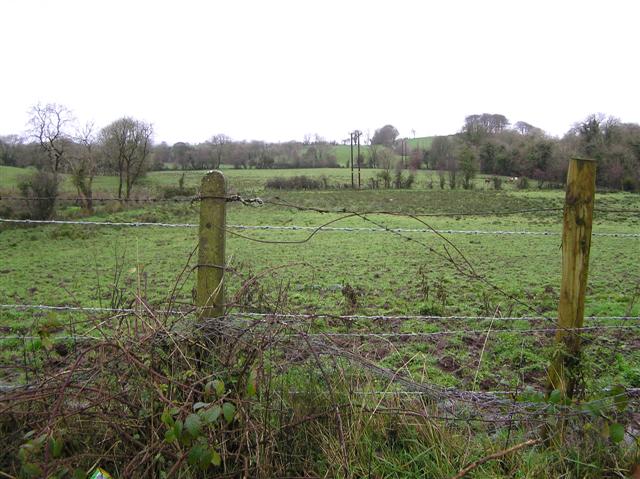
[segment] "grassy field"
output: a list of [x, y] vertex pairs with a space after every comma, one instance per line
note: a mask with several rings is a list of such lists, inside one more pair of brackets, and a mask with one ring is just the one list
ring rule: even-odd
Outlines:
[[[363, 218], [334, 213], [320, 213], [273, 205], [254, 207], [230, 204], [227, 223], [234, 225], [319, 226], [332, 220], [331, 227], [380, 228], [435, 228], [439, 230], [534, 231], [554, 233], [548, 236], [492, 235], [447, 235], [482, 276], [510, 297], [484, 283], [461, 275], [443, 256], [447, 245], [435, 235], [423, 233], [345, 232], [321, 232], [305, 242], [311, 231], [230, 231], [227, 249], [230, 265], [240, 273], [229, 280], [229, 290], [234, 292], [249, 275], [277, 268], [261, 278], [259, 287], [273, 296], [281, 288], [287, 289], [287, 310], [314, 313], [377, 315], [381, 314], [492, 315], [497, 310], [501, 316], [541, 315], [556, 316], [560, 273], [559, 235], [562, 211], [480, 216], [426, 217], [424, 223], [404, 216], [372, 214]], [[26, 228], [3, 227], [0, 253], [3, 263], [0, 273], [0, 303], [106, 305], [114, 290], [113, 278], [119, 268], [124, 272], [117, 287], [124, 291], [124, 297], [131, 299], [138, 284], [139, 269], [143, 268], [145, 297], [154, 302], [164, 301], [197, 241], [196, 228], [114, 228], [58, 225]], [[428, 190], [423, 188], [412, 190], [285, 192], [264, 190], [264, 182], [271, 177], [303, 174], [327, 176], [334, 183], [344, 183], [351, 177], [347, 170], [226, 170], [230, 190], [302, 206], [334, 210], [383, 211], [394, 213], [450, 213], [561, 208], [564, 194], [559, 191]], [[639, 239], [595, 236], [593, 242], [586, 315], [617, 316], [640, 314], [640, 303], [637, 299], [640, 278]], [[92, 220], [197, 223], [198, 204], [155, 204], [121, 210], [112, 202], [99, 207]], [[638, 214], [596, 212], [594, 233], [637, 233], [640, 229]], [[597, 209], [640, 209], [640, 197], [631, 194], [611, 193], [598, 196]], [[156, 172], [149, 174], [144, 186], [152, 193], [162, 186], [176, 186], [180, 172]], [[102, 176], [96, 180], [96, 188], [112, 197], [116, 179]], [[17, 327], [24, 322], [24, 314], [2, 311], [3, 324]], [[204, 172], [186, 172], [185, 185], [197, 186]], [[190, 301], [193, 276], [182, 287], [180, 301]], [[78, 207], [60, 208], [60, 216], [70, 218], [78, 214]], [[344, 295], [347, 284], [358, 293], [351, 301]], [[269, 304], [253, 306], [269, 311]], [[416, 324], [404, 325], [415, 331]]]
[[[325, 175], [333, 185], [351, 182], [348, 169], [320, 170], [225, 170], [229, 190], [268, 201], [259, 207], [230, 203], [227, 214], [228, 225], [319, 226], [335, 220], [331, 227], [434, 228], [440, 230], [464, 230], [552, 232], [547, 236], [443, 234], [450, 243], [432, 233], [322, 232], [310, 237], [310, 231], [231, 230], [227, 237], [227, 257], [232, 273], [227, 284], [228, 297], [236, 311], [379, 315], [546, 316], [556, 318], [560, 277], [560, 245], [561, 211], [533, 211], [514, 214], [467, 215], [471, 213], [562, 208], [564, 192], [549, 190], [488, 190], [480, 177], [475, 191], [427, 189], [428, 179], [436, 173], [421, 172], [414, 190], [381, 190], [273, 191], [265, 189], [265, 182], [274, 176]], [[191, 304], [195, 275], [188, 260], [197, 245], [197, 228], [48, 226], [30, 227], [0, 226], [0, 303], [99, 306], [129, 306], [137, 294], [152, 304], [165, 305], [177, 283], [176, 303]], [[376, 320], [362, 321], [358, 325], [322, 320], [309, 326], [311, 332], [434, 333], [444, 328], [465, 330], [425, 339], [354, 340], [358, 353], [394, 370], [401, 368], [417, 381], [466, 389], [507, 390], [525, 383], [541, 390], [544, 386], [545, 369], [554, 346], [550, 334], [498, 330], [506, 325], [488, 320], [473, 323], [404, 321], [388, 324]], [[586, 316], [640, 316], [640, 237], [593, 236]], [[586, 384], [591, 392], [616, 384], [640, 388], [640, 336], [636, 328], [589, 336]], [[102, 204], [85, 220], [129, 222], [198, 223], [198, 204], [180, 203], [145, 204], [123, 208], [113, 203]], [[624, 193], [597, 194], [593, 233], [640, 233], [640, 196]], [[51, 313], [0, 310], [0, 330], [4, 334], [23, 334], [51, 318]], [[141, 188], [152, 197], [164, 187], [177, 185], [181, 172], [150, 172]], [[94, 189], [112, 197], [116, 186], [115, 177], [97, 177]], [[346, 213], [321, 213], [274, 204], [282, 203], [337, 211], [388, 212], [351, 216]], [[11, 189], [21, 171], [4, 167], [0, 184], [5, 191]], [[450, 254], [459, 265], [468, 260], [482, 281], [461, 273], [446, 257]], [[63, 202], [58, 214], [63, 218], [81, 218], [78, 207]], [[4, 342], [3, 361], [12, 362], [21, 342]], [[185, 172], [185, 186], [196, 187], [205, 172]], [[541, 319], [533, 323], [516, 321], [513, 328], [544, 327], [550, 324]], [[446, 216], [411, 218], [405, 214], [429, 214], [450, 213]], [[6, 381], [18, 380], [3, 369], [0, 375]], [[253, 277], [250, 291], [240, 287]], [[624, 324], [619, 321], [606, 321], [608, 327]], [[366, 179], [376, 171], [364, 170]], [[69, 314], [64, 321], [82, 316]], [[636, 210], [635, 214], [611, 210]], [[491, 334], [473, 332], [495, 329]], [[67, 181], [64, 191], [73, 192]]]
[[15, 189], [20, 177], [28, 175], [31, 169], [27, 169], [15, 167], [0, 165], [0, 188], [7, 190], [8, 189]]

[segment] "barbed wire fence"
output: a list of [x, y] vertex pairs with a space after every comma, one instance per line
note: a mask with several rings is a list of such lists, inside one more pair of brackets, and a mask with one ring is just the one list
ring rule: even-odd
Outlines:
[[[256, 242], [275, 244], [292, 244], [304, 243], [310, 240], [318, 233], [324, 231], [351, 232], [384, 232], [397, 234], [406, 233], [428, 233], [437, 235], [448, 234], [471, 234], [518, 235], [549, 236], [556, 234], [548, 231], [491, 231], [469, 230], [441, 230], [422, 228], [392, 228], [383, 226], [369, 228], [347, 227], [341, 228], [329, 226], [325, 224], [314, 227], [310, 226], [237, 225], [226, 225], [225, 232]], [[65, 224], [85, 226], [142, 227], [194, 228], [199, 224], [183, 223], [127, 222], [60, 221], [51, 219], [46, 221], [5, 219], [0, 218], [0, 222], [32, 224], [44, 224], [48, 225]], [[271, 230], [294, 231], [311, 231], [311, 234], [303, 240], [285, 241], [257, 239], [234, 233], [234, 229], [241, 230]], [[425, 215], [401, 215], [397, 213], [380, 211], [359, 213], [343, 210], [331, 210], [296, 206], [287, 202], [277, 201], [275, 204], [289, 208], [317, 211], [321, 213], [340, 211], [343, 215], [327, 223], [329, 224], [353, 217], [360, 217], [366, 221], [372, 221], [366, 216], [373, 214], [385, 214], [393, 216], [403, 216], [417, 218]], [[238, 195], [234, 195], [227, 197], [217, 197], [213, 199], [223, 199], [227, 201], [239, 201], [243, 204], [248, 205], [253, 204], [257, 205], [270, 204], [271, 202], [259, 198], [251, 199], [244, 199]], [[639, 233], [599, 233], [595, 232], [594, 236], [630, 238], [640, 237]], [[558, 208], [543, 208], [508, 211], [501, 214], [513, 214], [552, 210], [557, 212]], [[442, 215], [459, 215], [465, 213], [442, 213]], [[201, 197], [189, 198], [190, 202], [202, 199]], [[481, 215], [496, 213], [494, 212], [477, 212]], [[411, 241], [418, 241], [412, 238], [405, 238]], [[397, 316], [389, 319], [398, 320]], [[430, 246], [422, 245], [432, 250]]]
[[[432, 252], [441, 256], [468, 277], [477, 276], [470, 262], [463, 256], [462, 266], [455, 262], [445, 246], [445, 254], [436, 252], [433, 248], [411, 237], [407, 237], [405, 233], [424, 233], [438, 235], [515, 235], [550, 236], [560, 234], [548, 231], [458, 230], [444, 229], [440, 230], [433, 228], [419, 218], [430, 216], [489, 216], [561, 211], [563, 208], [533, 208], [505, 211], [452, 212], [405, 214], [389, 211], [377, 211], [355, 212], [345, 209], [330, 209], [296, 205], [276, 197], [274, 199], [248, 198], [236, 194], [222, 196], [202, 195], [180, 198], [129, 198], [95, 197], [94, 201], [130, 202], [134, 203], [175, 202], [193, 203], [205, 199], [221, 200], [255, 206], [270, 205], [298, 210], [341, 214], [339, 217], [319, 226], [239, 225], [226, 225], [224, 232], [257, 242], [281, 244], [307, 242], [319, 232], [371, 233], [376, 232], [396, 234], [406, 240], [417, 242]], [[143, 227], [196, 228], [198, 224], [186, 223], [134, 222], [45, 220], [0, 218], [0, 223], [35, 225], [65, 225], [119, 227]], [[312, 231], [304, 240], [288, 241], [273, 241], [248, 237], [234, 232], [235, 230]], [[56, 311], [112, 312], [133, 313], [134, 309], [85, 308], [77, 306], [27, 305], [0, 305], [0, 306], [0, 308], [22, 310], [29, 308]], [[370, 215], [400, 216], [413, 219], [424, 224], [428, 228], [392, 228], [371, 219]], [[425, 316], [371, 316], [343, 315], [333, 317], [344, 321], [385, 319], [392, 322], [411, 320], [423, 321], [436, 318]], [[354, 217], [372, 223], [375, 227], [334, 227], [328, 225]], [[389, 337], [424, 337], [429, 335], [448, 334], [435, 332], [426, 333], [416, 332], [370, 334], [378, 338]], [[640, 233], [617, 232], [609, 233], [594, 232], [593, 236], [628, 238], [639, 238]], [[291, 313], [284, 316], [288, 320], [306, 318], [315, 319], [331, 316], [322, 314], [306, 315]], [[634, 214], [639, 212], [633, 209], [602, 209], [603, 212]], [[552, 321], [552, 319], [544, 316], [518, 317], [508, 318], [514, 321], [520, 319], [527, 321], [538, 319]], [[604, 317], [598, 318], [590, 318], [596, 321], [619, 320], [634, 320], [634, 317]], [[501, 322], [507, 318], [473, 317], [458, 317], [466, 321], [496, 319]], [[366, 337], [367, 333], [328, 333], [345, 337]], [[22, 196], [3, 196], [2, 199], [25, 200]], [[46, 197], [30, 198], [30, 200], [48, 200], [53, 198]], [[62, 198], [63, 201], [73, 201], [73, 198]], [[479, 275], [475, 279], [483, 279]]]
[[[157, 344], [192, 344], [203, 350], [212, 346], [211, 337], [223, 337], [231, 358], [240, 347], [258, 351], [269, 358], [271, 370], [299, 369], [304, 366], [310, 371], [331, 371], [341, 378], [349, 378], [350, 394], [380, 396], [418, 395], [432, 406], [428, 417], [445, 421], [478, 421], [498, 424], [543, 423], [553, 416], [589, 415], [592, 407], [601, 403], [614, 404], [622, 395], [634, 404], [640, 396], [638, 389], [628, 388], [575, 406], [522, 399], [523, 385], [519, 379], [516, 387], [495, 391], [480, 391], [476, 383], [487, 341], [502, 335], [513, 335], [548, 343], [560, 328], [543, 326], [555, 320], [545, 316], [473, 316], [373, 315], [283, 312], [279, 311], [264, 313], [237, 311], [213, 319], [206, 316], [207, 307], [163, 308], [152, 307], [138, 297], [131, 308], [109, 308], [66, 305], [31, 304], [0, 304], [1, 310], [54, 312], [86, 315], [88, 319], [68, 323], [72, 334], [67, 334], [63, 321], [50, 331], [47, 324], [35, 324], [30, 332], [27, 327], [18, 334], [0, 335], [0, 342], [22, 344], [23, 358], [14, 357], [11, 367], [24, 372], [24, 377], [14, 384], [0, 384], [0, 407], [4, 413], [31, 399], [33, 390], [51, 395], [76, 383], [87, 385], [91, 372], [78, 369], [50, 378], [51, 366], [35, 353], [34, 343], [47, 343], [44, 354], [50, 361], [52, 348], [60, 347], [62, 352], [71, 344], [74, 352], [63, 354], [82, 361], [86, 351], [110, 346], [119, 352], [102, 364], [108, 369], [124, 357], [131, 358]], [[357, 212], [297, 206], [285, 201], [224, 195], [204, 198], [253, 206], [267, 205], [341, 215], [319, 226], [227, 225], [222, 227], [224, 232], [262, 243], [284, 244], [309, 242], [319, 232], [364, 233], [388, 233], [417, 244], [448, 262], [463, 278], [480, 282], [535, 312], [535, 308], [498, 287], [476, 270], [472, 263], [445, 235], [514, 235], [551, 236], [560, 234], [546, 231], [438, 230], [429, 226], [422, 218], [436, 214], [403, 214], [381, 211]], [[396, 353], [410, 341], [436, 341], [449, 336], [456, 336], [469, 341], [478, 357], [467, 360], [476, 372], [471, 390], [442, 387], [417, 378], [409, 359], [400, 367], [385, 365], [379, 360]], [[621, 344], [637, 341], [640, 316], [596, 316], [587, 318], [598, 325], [564, 329], [578, 334], [586, 344], [597, 342], [605, 348], [618, 349]], [[0, 223], [32, 225], [70, 225], [79, 226], [196, 228], [199, 224], [179, 223], [67, 221], [0, 218]], [[267, 240], [240, 235], [235, 230], [311, 231], [305, 239], [288, 241]], [[372, 215], [402, 216], [423, 223], [423, 228], [390, 228]], [[329, 225], [349, 218], [359, 218], [374, 225], [368, 228], [334, 227]], [[173, 352], [197, 369], [200, 360], [197, 354], [187, 354], [185, 346], [176, 346]], [[445, 245], [440, 251], [409, 234], [433, 234]], [[625, 238], [640, 238], [640, 233], [594, 232], [593, 236]], [[164, 374], [161, 382], [184, 388], [185, 394], [193, 389]], [[560, 210], [559, 208], [500, 212], [505, 215]], [[415, 324], [436, 326], [439, 330], [427, 331], [406, 330], [402, 328], [415, 328]], [[513, 369], [514, 377], [521, 377], [529, 364], [521, 364]], [[288, 389], [286, 395], [310, 394], [304, 391]], [[379, 342], [387, 346], [383, 354], [375, 348]], [[179, 201], [192, 203], [204, 197], [194, 197]], [[634, 210], [609, 210], [618, 213], [635, 214]], [[352, 389], [353, 384], [367, 385], [364, 389]], [[458, 212], [441, 215], [467, 215], [474, 213]], [[462, 368], [460, 364], [452, 364], [444, 369]], [[83, 329], [80, 335], [75, 328], [81, 324]], [[136, 368], [145, 371], [144, 365], [134, 364]], [[159, 379], [156, 372], [146, 372]], [[104, 201], [121, 201], [103, 197]], [[496, 215], [479, 211], [479, 215]], [[477, 338], [485, 342], [481, 348]]]

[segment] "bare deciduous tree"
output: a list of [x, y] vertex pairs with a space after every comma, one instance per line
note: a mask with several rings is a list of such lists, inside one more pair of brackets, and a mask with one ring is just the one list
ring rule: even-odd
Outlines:
[[219, 169], [223, 159], [227, 154], [229, 150], [230, 146], [232, 142], [231, 138], [223, 134], [218, 134], [209, 139], [209, 144], [212, 145], [214, 154], [214, 169]]
[[146, 172], [152, 146], [152, 134], [153, 130], [150, 124], [128, 117], [124, 117], [115, 121], [103, 129], [100, 134], [100, 142], [110, 168], [117, 173], [119, 177], [118, 198], [122, 198], [124, 186], [125, 199], [129, 199], [133, 187]]
[[93, 209], [92, 186], [93, 180], [98, 170], [99, 164], [99, 154], [96, 143], [97, 143], [94, 124], [88, 121], [83, 127], [78, 128], [74, 136], [75, 141], [67, 156], [67, 161], [72, 181], [87, 210], [92, 211]]
[[29, 134], [31, 138], [38, 142], [45, 155], [46, 159], [45, 169], [52, 173], [56, 177], [64, 165], [65, 155], [70, 143], [70, 138], [69, 129], [73, 122], [73, 114], [69, 109], [62, 105], [51, 103], [44, 105], [39, 104], [31, 108], [29, 123]]

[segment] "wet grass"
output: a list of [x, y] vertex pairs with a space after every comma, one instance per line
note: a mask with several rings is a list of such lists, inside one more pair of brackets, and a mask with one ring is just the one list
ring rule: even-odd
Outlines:
[[[437, 189], [294, 192], [276, 192], [264, 189], [265, 180], [275, 174], [328, 174], [337, 182], [350, 178], [348, 170], [226, 171], [230, 189], [277, 203], [258, 207], [229, 204], [227, 224], [318, 226], [337, 219], [331, 226], [425, 228], [425, 224], [401, 214], [460, 213], [452, 216], [421, 218], [435, 229], [473, 230], [548, 231], [555, 234], [547, 236], [494, 235], [444, 235], [463, 253], [452, 257], [459, 263], [467, 259], [485, 282], [461, 274], [447, 258], [452, 246], [433, 233], [321, 232], [309, 239], [310, 231], [231, 230], [228, 235], [227, 254], [232, 273], [226, 289], [233, 293], [252, 275], [262, 273], [253, 286], [254, 294], [231, 297], [242, 309], [271, 312], [284, 293], [287, 311], [313, 313], [378, 315], [454, 315], [507, 316], [540, 315], [555, 319], [560, 281], [560, 243], [561, 211], [534, 211], [510, 215], [465, 216], [469, 213], [562, 208], [562, 191], [441, 190]], [[115, 228], [56, 225], [37, 227], [2, 227], [0, 234], [0, 303], [13, 303], [118, 307], [130, 305], [137, 294], [154, 304], [165, 304], [197, 243], [197, 228]], [[412, 358], [406, 367], [411, 373], [445, 385], [476, 386], [488, 389], [515, 385], [526, 371], [532, 381], [542, 380], [550, 338], [540, 335], [523, 338], [521, 333], [492, 333], [487, 340], [487, 350], [480, 363], [483, 342], [464, 340], [464, 334], [448, 337], [445, 343], [410, 341], [390, 349], [369, 346], [370, 353], [395, 367]], [[638, 288], [640, 281], [639, 238], [593, 237], [586, 316], [640, 315]], [[124, 209], [111, 203], [99, 205], [92, 220], [198, 223], [198, 207], [187, 203], [139, 205]], [[604, 211], [640, 209], [640, 196], [611, 192], [597, 197], [594, 232], [640, 232], [639, 215]], [[0, 310], [0, 326], [8, 332], [25, 331], [48, 314]], [[612, 376], [633, 378], [632, 365], [640, 356], [630, 349], [623, 362], [610, 367], [597, 363]], [[189, 267], [176, 293], [178, 303], [191, 304], [195, 273]], [[335, 211], [384, 211], [394, 214], [367, 214], [363, 218], [341, 213], [320, 213], [281, 206], [285, 203]], [[176, 183], [178, 172], [159, 172], [150, 174], [146, 184], [155, 188]], [[401, 332], [431, 332], [434, 325], [405, 323], [390, 330]], [[203, 172], [186, 172], [186, 185], [197, 185]], [[388, 332], [389, 325], [367, 324], [368, 331]], [[78, 210], [72, 206], [59, 210], [64, 217], [74, 217]], [[116, 187], [111, 178], [95, 181], [107, 189]], [[505, 372], [499, 379], [494, 376], [496, 364]], [[523, 363], [518, 371], [508, 369], [522, 358]], [[333, 324], [325, 330], [341, 331]]]

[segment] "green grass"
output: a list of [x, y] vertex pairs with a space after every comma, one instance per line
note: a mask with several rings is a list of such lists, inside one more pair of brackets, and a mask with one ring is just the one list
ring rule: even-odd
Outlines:
[[[332, 151], [336, 156], [339, 165], [346, 167], [350, 166], [351, 156], [351, 148], [349, 144], [345, 145], [337, 145], [332, 147]], [[434, 137], [421, 137], [417, 138], [410, 138], [407, 142], [408, 147], [412, 149], [414, 148], [429, 149]], [[361, 139], [361, 142], [360, 150], [366, 164], [369, 154], [369, 146], [362, 143], [365, 139]], [[354, 160], [354, 164], [356, 164], [357, 158], [357, 148], [355, 145], [353, 149]]]
[[416, 138], [409, 138], [407, 144], [412, 148], [430, 149], [431, 145], [433, 141], [434, 137], [420, 137]]
[[31, 169], [0, 165], [0, 188], [5, 189], [15, 189], [20, 177], [28, 175], [30, 171], [34, 171]]
[[[235, 231], [245, 237], [228, 234], [227, 253], [231, 265], [239, 274], [231, 277], [227, 288], [232, 293], [253, 274], [269, 271], [256, 282], [264, 302], [253, 307], [266, 311], [271, 310], [279, 291], [286, 293], [286, 310], [338, 314], [421, 314], [464, 315], [544, 315], [556, 317], [560, 276], [559, 236], [448, 235], [481, 276], [513, 298], [507, 297], [483, 282], [464, 277], [443, 257], [449, 250], [457, 262], [465, 261], [436, 235], [420, 233], [407, 234], [322, 232], [307, 241], [309, 231]], [[130, 301], [137, 292], [156, 304], [166, 299], [197, 242], [197, 229], [46, 226], [31, 228], [4, 227], [0, 232], [0, 303], [78, 304], [88, 306], [108, 306], [116, 286]], [[333, 183], [350, 182], [350, 172], [345, 169], [318, 170], [225, 170], [230, 190], [316, 208], [415, 213], [494, 211], [562, 207], [562, 191], [514, 190], [454, 190], [424, 189], [429, 173], [419, 172], [418, 189], [410, 190], [287, 192], [265, 190], [264, 183], [273, 176], [327, 175]], [[640, 315], [637, 290], [640, 279], [640, 241], [636, 238], [593, 237], [589, 286], [586, 302], [586, 315]], [[255, 207], [229, 204], [228, 224], [317, 226], [338, 219], [330, 226], [424, 228], [424, 224], [410, 218], [394, 215], [366, 215], [366, 219], [335, 213], [322, 214], [270, 205]], [[436, 229], [475, 230], [523, 230], [561, 232], [560, 211], [500, 216], [427, 217], [423, 220]], [[93, 220], [198, 223], [198, 205], [180, 204], [154, 205], [121, 210], [110, 204], [99, 206]], [[436, 361], [453, 353], [457, 362], [468, 361], [462, 354], [465, 348], [478, 357], [479, 346], [456, 348], [453, 336], [430, 364], [430, 381], [467, 386], [476, 373], [473, 367], [456, 374]], [[491, 381], [492, 365], [510, 363], [520, 357], [521, 345], [515, 338], [504, 351], [500, 341], [491, 341], [478, 375], [487, 387], [500, 387], [500, 381]], [[614, 213], [596, 213], [593, 232], [639, 232], [639, 216]], [[640, 208], [640, 196], [622, 193], [610, 193], [597, 196], [598, 209]], [[0, 324], [12, 331], [29, 326], [47, 315], [0, 311]], [[181, 172], [150, 172], [143, 185], [151, 194], [163, 186], [176, 186]], [[547, 353], [525, 358], [534, 379], [541, 380]], [[192, 273], [178, 292], [178, 299], [189, 304], [195, 279]], [[113, 177], [98, 177], [95, 186], [111, 196], [117, 184]], [[196, 186], [205, 172], [185, 172], [185, 185]], [[347, 283], [357, 291], [356, 303], [351, 305], [341, 291]], [[406, 344], [398, 361], [406, 354], [422, 354], [415, 344]], [[417, 375], [425, 361], [415, 359], [409, 369]], [[537, 348], [539, 338], [527, 338], [525, 349]], [[504, 383], [512, 385], [518, 376], [506, 371]], [[62, 216], [74, 217], [78, 208], [61, 209]], [[124, 271], [118, 285], [113, 284], [117, 269]], [[425, 325], [404, 325], [417, 332]], [[376, 172], [365, 169], [365, 178]], [[389, 364], [398, 365], [389, 354]], [[636, 352], [629, 357], [640, 360]]]

